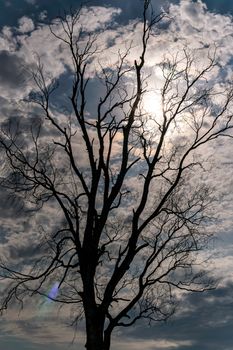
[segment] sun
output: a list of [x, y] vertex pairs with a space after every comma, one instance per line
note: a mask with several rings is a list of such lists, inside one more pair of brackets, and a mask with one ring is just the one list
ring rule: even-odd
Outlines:
[[162, 102], [161, 95], [159, 92], [153, 91], [147, 91], [144, 96], [143, 99], [143, 108], [146, 113], [152, 117], [161, 118], [162, 112]]
[[163, 108], [162, 97], [161, 90], [149, 90], [145, 92], [142, 103], [143, 109], [145, 116], [143, 126], [143, 130], [145, 131], [145, 135], [151, 140], [153, 139], [157, 143], [161, 136], [161, 130], [164, 130], [164, 123], [170, 127], [166, 127], [166, 148], [168, 148], [168, 144], [171, 142], [172, 145], [174, 139], [179, 132], [180, 135], [180, 130], [183, 130], [183, 133], [188, 133], [187, 126], [182, 119], [178, 117], [172, 122], [165, 121], [165, 114]]
[[145, 114], [144, 126], [144, 130], [145, 130], [150, 133], [150, 132], [154, 133], [155, 130], [159, 128], [157, 127], [162, 124], [163, 115], [162, 110], [162, 103], [161, 94], [158, 92], [150, 90], [151, 91], [146, 91], [143, 97], [142, 105], [143, 107], [143, 111]]

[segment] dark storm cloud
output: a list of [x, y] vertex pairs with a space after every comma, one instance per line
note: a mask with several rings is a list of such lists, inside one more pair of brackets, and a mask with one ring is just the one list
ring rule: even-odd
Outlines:
[[17, 245], [18, 246], [12, 245], [8, 246], [9, 252], [9, 256], [11, 261], [14, 260], [19, 261], [19, 259], [23, 259], [25, 264], [25, 261], [29, 261], [27, 262], [30, 263], [30, 258], [33, 258], [33, 262], [35, 258], [35, 257], [39, 257], [41, 255], [41, 251], [38, 249], [38, 245], [36, 245], [31, 241], [33, 240], [22, 243], [22, 245], [21, 246]]
[[0, 195], [0, 218], [9, 218], [13, 220], [16, 218], [21, 217], [25, 214], [24, 209], [24, 202], [16, 193], [10, 192], [2, 187], [1, 186]]
[[[166, 323], [160, 323], [146, 329], [139, 327], [134, 330], [130, 330], [130, 335], [135, 338], [152, 339], [160, 338], [176, 342], [189, 341], [192, 345], [185, 345], [185, 349], [190, 350], [195, 350], [199, 349], [204, 350], [227, 350], [232, 348], [233, 336], [232, 337], [233, 321], [233, 284], [232, 282], [223, 287], [219, 287], [215, 290], [209, 291], [204, 293], [190, 294], [185, 297], [180, 304], [180, 312]], [[176, 349], [179, 350], [183, 350], [182, 345]]]
[[[44, 117], [43, 112], [40, 108], [36, 107], [27, 117], [23, 116], [18, 110], [7, 111], [7, 114], [3, 115], [8, 117], [0, 124], [2, 130], [8, 134], [13, 135], [17, 135], [17, 141], [20, 146], [25, 149], [32, 141], [32, 131], [35, 136], [40, 128], [40, 136], [43, 137], [52, 136], [50, 137], [55, 137], [60, 135], [56, 129], [52, 128], [47, 128], [43, 126], [44, 121]], [[1, 112], [1, 106], [0, 109]]]
[[18, 115], [19, 112], [16, 106], [16, 105], [13, 104], [13, 101], [10, 105], [8, 99], [2, 96], [0, 96], [0, 116], [2, 119], [7, 118], [13, 115]]
[[44, 325], [37, 322], [29, 322], [25, 320], [19, 320], [17, 324], [19, 328], [23, 331], [24, 334], [29, 335], [35, 335], [35, 334], [39, 335], [43, 333], [44, 329]]
[[23, 59], [12, 53], [5, 50], [1, 51], [0, 52], [0, 85], [7, 87], [5, 88], [17, 89], [21, 88], [25, 83], [29, 77], [29, 75], [25, 69], [25, 65]]
[[2, 226], [4, 225], [1, 225], [0, 232], [0, 244], [3, 245], [7, 243], [8, 243], [10, 236], [11, 233], [7, 229]]

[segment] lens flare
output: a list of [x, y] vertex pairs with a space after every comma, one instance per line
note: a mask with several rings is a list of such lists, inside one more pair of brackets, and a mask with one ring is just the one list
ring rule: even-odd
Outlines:
[[52, 302], [57, 296], [59, 292], [59, 282], [55, 282], [47, 294], [47, 296], [44, 296], [42, 301], [40, 302], [39, 307], [39, 317], [42, 318], [46, 316], [51, 310], [53, 308], [53, 304]]
[[50, 303], [52, 300], [50, 299], [55, 299], [58, 294], [59, 288], [59, 284], [60, 283], [56, 282], [51, 289], [48, 295]]

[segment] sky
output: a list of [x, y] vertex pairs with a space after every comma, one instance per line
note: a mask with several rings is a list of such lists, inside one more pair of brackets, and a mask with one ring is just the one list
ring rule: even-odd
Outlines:
[[[211, 267], [219, 281], [217, 289], [204, 293], [183, 295], [176, 314], [166, 323], [153, 324], [150, 326], [140, 323], [122, 333], [116, 331], [111, 350], [174, 350], [198, 350], [231, 350], [233, 341], [232, 329], [233, 325], [233, 232], [232, 228], [233, 196], [233, 174], [232, 141], [218, 141], [214, 162], [214, 169], [209, 180], [216, 188], [220, 199], [217, 209], [219, 216], [218, 224], [215, 225], [216, 238], [211, 251], [212, 256]], [[0, 0], [0, 111], [1, 125], [9, 117], [13, 122], [17, 117], [17, 104], [19, 100], [25, 98], [30, 91], [30, 77], [27, 69], [21, 68], [31, 66], [37, 54], [42, 57], [43, 62], [52, 78], [61, 77], [59, 101], [53, 102], [59, 116], [63, 113], [61, 107], [68, 82], [66, 71], [69, 61], [51, 35], [47, 25], [67, 9], [67, 0]], [[206, 1], [178, 0], [171, 1], [153, 0], [154, 9], [159, 12], [162, 6], [174, 18], [170, 28], [160, 29], [160, 40], [153, 43], [149, 49], [149, 68], [159, 63], [164, 51], [171, 52], [179, 51], [185, 45], [195, 50], [201, 46], [210, 47], [214, 42], [219, 49], [218, 61], [222, 68], [215, 75], [232, 77], [233, 67], [233, 2], [225, 0], [210, 0]], [[70, 310], [64, 307], [60, 310], [55, 309], [52, 304], [42, 299], [35, 303], [29, 298], [23, 311], [14, 307], [6, 312], [0, 320], [0, 340], [3, 350], [46, 350], [49, 346], [50, 350], [83, 349], [83, 331], [79, 328], [76, 333], [69, 324], [69, 317]], [[111, 38], [117, 42], [116, 49], [131, 38], [136, 39], [138, 32], [134, 24], [141, 14], [141, 0], [135, 0], [89, 0], [87, 6], [87, 12], [83, 25], [94, 30], [107, 25]], [[0, 220], [1, 224], [0, 239], [0, 251], [8, 250], [9, 259], [19, 263], [24, 259], [30, 259], [31, 255], [36, 253], [34, 241], [38, 233], [33, 231], [35, 227], [24, 218], [20, 210], [21, 202], [16, 203], [2, 189]], [[43, 211], [36, 221], [51, 224], [51, 217], [47, 217]], [[89, 93], [90, 99], [94, 101], [96, 94], [95, 85], [91, 85]], [[79, 0], [70, 0], [69, 4], [74, 8], [78, 8], [80, 4]], [[91, 5], [98, 13], [98, 20], [88, 10]], [[20, 117], [26, 128], [28, 124], [27, 115], [23, 114]], [[101, 41], [108, 41], [103, 35]]]

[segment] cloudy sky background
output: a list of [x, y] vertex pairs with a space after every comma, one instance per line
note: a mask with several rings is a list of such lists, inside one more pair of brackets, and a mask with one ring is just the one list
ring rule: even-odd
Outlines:
[[[182, 299], [178, 313], [169, 322], [148, 327], [140, 323], [123, 334], [116, 332], [112, 350], [134, 349], [157, 350], [187, 349], [191, 350], [232, 349], [233, 305], [233, 236], [232, 223], [233, 201], [233, 179], [232, 142], [220, 140], [217, 144], [214, 161], [214, 168], [209, 179], [216, 187], [220, 196], [226, 194], [218, 205], [219, 221], [216, 227], [216, 239], [212, 251], [215, 277], [221, 277], [218, 289], [204, 294], [188, 295]], [[51, 35], [48, 25], [67, 5], [65, 0], [0, 0], [0, 112], [1, 124], [10, 117], [13, 121], [19, 117], [25, 128], [31, 121], [30, 107], [19, 115], [19, 110], [23, 108], [17, 101], [26, 97], [33, 86], [27, 67], [32, 67], [35, 61], [36, 55], [40, 56], [48, 74], [52, 77], [61, 78], [63, 83], [60, 91], [59, 103], [55, 101], [55, 114], [62, 115], [61, 107], [66, 90], [67, 67], [71, 63], [65, 50]], [[233, 73], [232, 59], [233, 45], [233, 6], [229, 1], [197, 1], [183, 0], [170, 2], [153, 0], [155, 11], [159, 11], [161, 6], [168, 10], [172, 20], [160, 30], [160, 36], [153, 40], [148, 50], [147, 69], [152, 71], [151, 85], [156, 74], [152, 67], [161, 61], [164, 52], [177, 52], [185, 45], [193, 49], [202, 47], [209, 48], [214, 44], [218, 47], [218, 62], [223, 66], [214, 72], [212, 77], [218, 81], [222, 76], [231, 78]], [[59, 311], [50, 303], [45, 303], [41, 311], [42, 300], [36, 303], [31, 302], [20, 312], [14, 308], [10, 309], [0, 321], [0, 340], [4, 350], [43, 350], [48, 348], [61, 350], [68, 349], [83, 349], [83, 336], [81, 328], [75, 333], [68, 323], [70, 310], [64, 308]], [[95, 0], [87, 2], [93, 9], [87, 9], [83, 24], [93, 31], [106, 27], [108, 28], [102, 36], [99, 45], [106, 47], [110, 39], [115, 44], [111, 48], [111, 61], [114, 65], [114, 52], [125, 46], [125, 42], [133, 40], [136, 46], [140, 33], [139, 20], [142, 2], [133, 0], [127, 1], [118, 0], [106, 1]], [[49, 219], [43, 211], [33, 224], [27, 221], [20, 210], [21, 204], [1, 191], [1, 233], [0, 238], [1, 248], [10, 260], [19, 263], [22, 259], [30, 258], [38, 232], [34, 231], [38, 223], [42, 222], [48, 226], [52, 226], [51, 214]], [[137, 45], [130, 56], [133, 60], [137, 54]], [[70, 1], [71, 5], [78, 7], [79, 1]], [[59, 26], [54, 21], [54, 27], [59, 31]], [[94, 88], [89, 92], [94, 99]], [[75, 335], [74, 345], [70, 344]], [[17, 220], [11, 219], [17, 215]]]

